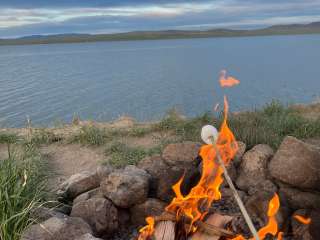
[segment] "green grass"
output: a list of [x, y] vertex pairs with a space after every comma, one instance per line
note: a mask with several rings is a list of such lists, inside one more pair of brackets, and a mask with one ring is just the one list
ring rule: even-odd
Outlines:
[[9, 159], [0, 160], [0, 240], [19, 240], [21, 234], [27, 226], [33, 223], [35, 220], [30, 218], [30, 212], [39, 205], [44, 196], [45, 182], [46, 177], [44, 173], [43, 175], [45, 166], [41, 157], [32, 144], [26, 144], [21, 147], [24, 147], [24, 154], [15, 154], [13, 149]]
[[[229, 114], [228, 121], [230, 127], [234, 133], [237, 139], [246, 143], [248, 148], [250, 148], [257, 144], [267, 144], [276, 149], [278, 147], [285, 136], [290, 135], [300, 139], [316, 137], [320, 137], [320, 119], [308, 119], [292, 107], [283, 105], [276, 101], [273, 101], [260, 109], [249, 112], [244, 112], [237, 114]], [[187, 141], [201, 141], [200, 137], [201, 127], [206, 124], [212, 124], [217, 127], [219, 127], [222, 121], [222, 114], [215, 116], [210, 113], [206, 113], [201, 116], [184, 120], [180, 118], [175, 114], [171, 113], [153, 127], [158, 131], [170, 131], [177, 136], [177, 138], [180, 142]]]
[[111, 157], [108, 161], [109, 164], [116, 167], [122, 167], [126, 165], [134, 165], [136, 164], [142, 159], [148, 155], [147, 151], [144, 148], [140, 147], [130, 147], [123, 143], [117, 142], [115, 142], [105, 150], [105, 155]]
[[302, 139], [307, 138], [320, 137], [320, 119], [313, 120], [305, 118], [293, 108], [285, 106], [276, 101], [273, 101], [260, 110], [236, 115], [232, 115], [229, 119], [229, 124], [238, 139], [246, 143], [249, 148], [250, 148], [257, 144], [263, 143], [267, 144], [276, 149], [280, 144], [285, 136], [290, 135]]
[[54, 133], [45, 129], [37, 129], [36, 131], [32, 132], [31, 138], [31, 142], [34, 144], [38, 145], [43, 144], [50, 144], [56, 142], [62, 141], [62, 139], [54, 134]]
[[71, 143], [79, 143], [84, 145], [99, 146], [100, 146], [106, 143], [110, 138], [109, 134], [104, 130], [106, 129], [102, 129], [95, 126], [84, 126], [79, 130], [81, 131], [77, 134], [71, 137], [72, 138], [68, 141]]
[[148, 156], [156, 155], [161, 153], [164, 147], [164, 146], [168, 144], [167, 142], [162, 142], [155, 146], [147, 149], [142, 147], [132, 147], [120, 142], [113, 142], [110, 146], [106, 148], [105, 153], [105, 155], [110, 158], [108, 160], [103, 163], [108, 164], [109, 164], [117, 168], [123, 167], [127, 165], [136, 165], [139, 161]]
[[7, 147], [8, 156], [10, 157], [11, 153], [11, 146], [19, 141], [19, 137], [15, 134], [9, 133], [1, 133], [0, 136], [0, 144], [5, 144]]

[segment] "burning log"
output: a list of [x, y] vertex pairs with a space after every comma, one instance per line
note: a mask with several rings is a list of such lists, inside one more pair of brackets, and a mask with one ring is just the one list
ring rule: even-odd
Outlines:
[[[196, 239], [197, 235], [199, 237], [209, 236], [212, 240], [221, 238], [219, 237], [233, 238], [236, 236], [234, 233], [223, 228], [228, 222], [232, 220], [232, 217], [228, 216], [223, 216], [218, 214], [214, 214], [209, 216], [205, 222], [198, 220], [194, 225], [197, 229], [197, 233], [192, 236], [191, 240]], [[183, 237], [180, 232], [180, 236], [176, 236], [179, 234], [179, 231], [184, 232], [184, 229], [180, 228], [186, 228], [190, 227], [190, 222], [186, 224], [186, 220], [182, 225], [176, 222], [176, 217], [172, 214], [165, 211], [162, 215], [154, 217], [155, 224], [155, 228], [153, 236], [155, 240], [171, 240], [180, 239]]]
[[[201, 230], [197, 231], [196, 233], [192, 235], [191, 240], [204, 240], [208, 239], [213, 240], [218, 240], [222, 235], [222, 233], [229, 236], [225, 236], [230, 238], [235, 236], [232, 236], [230, 231], [223, 229], [232, 219], [233, 218], [229, 216], [225, 216], [218, 214], [211, 214], [205, 222], [198, 222], [201, 224], [197, 224]], [[212, 226], [213, 226], [217, 227], [213, 229]], [[222, 228], [218, 230], [216, 228]]]
[[155, 230], [154, 235], [154, 239], [157, 240], [175, 240], [175, 222], [167, 220], [168, 221], [162, 221], [157, 224]]

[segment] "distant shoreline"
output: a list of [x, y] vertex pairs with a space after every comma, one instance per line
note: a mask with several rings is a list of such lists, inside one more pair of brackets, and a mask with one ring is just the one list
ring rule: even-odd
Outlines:
[[43, 35], [35, 36], [31, 36], [14, 39], [0, 39], [0, 46], [7, 45], [22, 45], [45, 44], [72, 43], [100, 42], [109, 41], [124, 41], [147, 40], [183, 39], [202, 38], [211, 38], [234, 37], [246, 37], [263, 36], [286, 35], [297, 35], [316, 34], [320, 34], [320, 22], [313, 22], [315, 23], [305, 24], [277, 25], [266, 28], [253, 30], [241, 30], [217, 29], [202, 31], [184, 31], [178, 30], [156, 31], [145, 31], [110, 34], [98, 34], [94, 35], [88, 34], [65, 34], [42, 36]]

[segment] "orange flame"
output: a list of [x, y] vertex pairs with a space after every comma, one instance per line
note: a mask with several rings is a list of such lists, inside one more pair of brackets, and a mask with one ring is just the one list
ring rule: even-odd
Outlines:
[[138, 240], [146, 240], [148, 239], [153, 235], [154, 231], [154, 226], [155, 222], [153, 217], [147, 217], [146, 219], [147, 225], [139, 230], [139, 235]]
[[294, 215], [293, 217], [298, 221], [303, 224], [307, 225], [311, 223], [311, 218], [307, 218], [300, 215]]
[[239, 84], [240, 82], [239, 80], [235, 78], [230, 76], [226, 77], [226, 73], [227, 74], [226, 70], [222, 70], [220, 74], [219, 80], [221, 88], [222, 87], [232, 87]]
[[[178, 221], [182, 216], [190, 218], [191, 223], [188, 233], [195, 231], [194, 223], [198, 220], [203, 219], [211, 205], [213, 201], [221, 199], [221, 194], [219, 190], [220, 186], [223, 181], [222, 174], [223, 174], [223, 170], [215, 160], [216, 156], [215, 148], [211, 145], [205, 145], [201, 148], [200, 153], [203, 163], [202, 175], [201, 178], [196, 186], [192, 188], [189, 194], [185, 196], [181, 193], [181, 185], [183, 181], [183, 176], [173, 187], [176, 196], [165, 210], [175, 214]], [[220, 130], [219, 137], [216, 144], [222, 159], [227, 164], [233, 158], [238, 148], [236, 142], [235, 138], [227, 124], [227, 119], [228, 105], [226, 97], [224, 107], [225, 111], [224, 120]]]
[[[184, 175], [172, 188], [175, 194], [175, 197], [170, 204], [166, 207], [166, 211], [175, 214], [178, 222], [183, 217], [189, 218], [190, 222], [187, 234], [195, 232], [196, 230], [195, 222], [199, 220], [203, 220], [207, 213], [213, 201], [221, 199], [220, 187], [223, 181], [222, 174], [223, 174], [223, 170], [216, 160], [217, 152], [218, 152], [223, 162], [227, 164], [232, 160], [238, 150], [238, 146], [235, 138], [227, 123], [228, 107], [227, 97], [224, 97], [224, 119], [220, 129], [218, 140], [215, 143], [202, 146], [200, 150], [200, 155], [202, 158], [202, 175], [197, 185], [185, 196], [181, 193], [181, 185], [184, 179]], [[261, 240], [265, 238], [267, 234], [270, 234], [277, 237], [278, 240], [282, 240], [282, 232], [278, 232], [278, 227], [276, 219], [276, 215], [280, 206], [279, 198], [276, 193], [275, 196], [270, 200], [267, 214], [269, 218], [267, 225], [259, 230], [258, 234]], [[148, 240], [154, 234], [154, 218], [148, 217], [146, 220], [148, 225], [139, 230], [140, 234], [138, 240]], [[234, 85], [239, 84], [239, 80], [235, 79], [231, 77], [225, 78], [226, 71], [222, 71], [222, 77], [220, 77], [220, 85], [229, 87]], [[241, 234], [231, 240], [244, 240], [245, 238]]]
[[[268, 234], [272, 234], [270, 235], [276, 236], [278, 232], [278, 227], [276, 219], [276, 215], [279, 209], [280, 205], [279, 197], [276, 193], [272, 199], [271, 199], [269, 203], [267, 215], [269, 218], [269, 220], [266, 226], [265, 226], [258, 231], [258, 235], [261, 240], [263, 240], [267, 235]], [[231, 239], [234, 240], [245, 240], [245, 239], [242, 235], [236, 236], [238, 237]], [[281, 240], [282, 238], [283, 233], [280, 232], [278, 235], [278, 240]]]

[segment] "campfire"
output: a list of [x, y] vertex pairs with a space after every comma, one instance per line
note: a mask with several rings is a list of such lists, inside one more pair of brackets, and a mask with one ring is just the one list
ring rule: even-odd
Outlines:
[[[200, 154], [202, 161], [202, 170], [201, 177], [197, 184], [193, 187], [187, 195], [183, 195], [181, 191], [181, 187], [183, 183], [184, 176], [174, 185], [172, 186], [175, 196], [167, 207], [162, 215], [158, 216], [151, 216], [146, 219], [147, 225], [139, 230], [140, 234], [137, 240], [184, 240], [209, 239], [216, 240], [220, 239], [237, 240], [249, 239], [240, 234], [234, 232], [227, 226], [233, 217], [213, 213], [209, 211], [213, 202], [221, 199], [220, 187], [225, 179], [232, 190], [235, 199], [248, 226], [252, 236], [248, 238], [258, 240], [264, 239], [268, 236], [273, 236], [274, 239], [282, 240], [282, 233], [278, 228], [276, 217], [280, 204], [278, 195], [274, 192], [274, 196], [270, 199], [267, 212], [268, 220], [267, 224], [257, 231], [238, 194], [227, 171], [226, 167], [233, 159], [238, 149], [237, 143], [234, 135], [228, 126], [228, 102], [226, 97], [224, 97], [224, 119], [218, 133], [213, 126], [207, 126], [203, 128], [202, 138], [207, 144], [201, 147]], [[226, 77], [226, 72], [222, 71], [219, 81], [222, 87], [229, 87], [239, 84], [239, 80], [232, 77]], [[297, 220], [305, 224], [309, 223], [311, 219], [306, 219], [301, 216], [296, 216]]]

